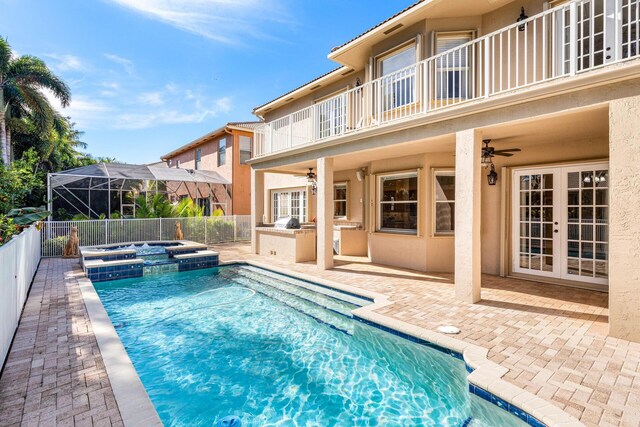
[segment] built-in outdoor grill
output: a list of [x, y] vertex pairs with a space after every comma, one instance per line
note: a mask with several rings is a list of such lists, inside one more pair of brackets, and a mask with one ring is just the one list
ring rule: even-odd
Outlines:
[[274, 227], [274, 228], [281, 229], [299, 229], [301, 228], [300, 223], [298, 219], [293, 217], [285, 217], [280, 219], [279, 219], [275, 222]]

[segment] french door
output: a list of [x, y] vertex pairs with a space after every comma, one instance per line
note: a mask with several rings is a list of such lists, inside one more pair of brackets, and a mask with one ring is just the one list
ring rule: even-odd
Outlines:
[[512, 251], [512, 271], [520, 273], [606, 285], [608, 281], [608, 164], [603, 163], [558, 167], [513, 170]]
[[[572, 41], [572, 36], [576, 44], [576, 71], [588, 70], [602, 65], [637, 56], [640, 52], [640, 0], [583, 0], [576, 3], [575, 10], [575, 17], [571, 16], [570, 8], [563, 9], [554, 15], [555, 25], [555, 32], [553, 36], [555, 47], [556, 76], [569, 73], [570, 53], [570, 45]], [[561, 4], [566, 2], [558, 2], [553, 5]], [[570, 30], [575, 24], [575, 31]]]

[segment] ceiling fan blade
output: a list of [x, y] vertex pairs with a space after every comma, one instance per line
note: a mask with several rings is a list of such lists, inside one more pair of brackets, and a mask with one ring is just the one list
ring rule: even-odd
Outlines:
[[499, 153], [502, 152], [521, 152], [522, 150], [518, 148], [512, 148], [510, 149], [505, 149], [495, 150], [493, 151]]
[[513, 153], [503, 152], [494, 152], [493, 155], [505, 157], [509, 157], [513, 156]]

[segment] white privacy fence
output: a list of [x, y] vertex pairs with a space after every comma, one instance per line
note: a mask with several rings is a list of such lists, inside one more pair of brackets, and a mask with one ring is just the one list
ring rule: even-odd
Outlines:
[[0, 367], [2, 366], [8, 354], [12, 339], [17, 328], [20, 316], [33, 278], [37, 269], [41, 254], [40, 242], [41, 231], [36, 230], [36, 226], [32, 226], [0, 247]]
[[61, 256], [72, 227], [77, 227], [80, 246], [87, 246], [146, 241], [163, 241], [174, 240], [176, 223], [180, 223], [180, 227], [183, 233], [184, 239], [206, 244], [213, 244], [238, 241], [249, 241], [251, 237], [251, 228], [250, 215], [174, 218], [128, 219], [91, 220], [77, 221], [49, 221], [44, 223], [42, 238], [42, 257]]
[[381, 77], [256, 128], [254, 142], [254, 156], [258, 157], [383, 125], [387, 123], [426, 114], [466, 102], [474, 101], [564, 77], [568, 77], [640, 56], [640, 0], [580, 0], [566, 3], [431, 57], [408, 67]]

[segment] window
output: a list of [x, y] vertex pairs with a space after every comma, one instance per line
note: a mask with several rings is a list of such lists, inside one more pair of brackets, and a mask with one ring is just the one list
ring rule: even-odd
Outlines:
[[434, 171], [434, 234], [438, 235], [447, 234], [453, 234], [455, 226], [455, 175], [454, 171]]
[[201, 157], [201, 148], [197, 148], [196, 150], [195, 157], [195, 170], [199, 170], [200, 169]]
[[172, 159], [169, 159], [167, 162], [168, 167], [171, 167], [172, 165]]
[[180, 162], [181, 164], [180, 160], [177, 160], [176, 163], [176, 168], [180, 168]]
[[307, 215], [307, 192], [303, 190], [278, 190], [272, 192], [272, 222], [274, 222], [281, 218], [289, 217], [290, 216], [296, 218], [301, 222], [305, 222]]
[[416, 71], [415, 67], [410, 67], [416, 63], [416, 42], [412, 42], [394, 50], [390, 53], [383, 55], [377, 59], [378, 75], [381, 79], [380, 81], [383, 111], [387, 111], [399, 107], [415, 102], [415, 96], [416, 82], [415, 84]]
[[224, 138], [219, 141], [218, 152], [218, 166], [221, 166], [225, 164], [226, 160], [226, 138]]
[[347, 198], [348, 200], [347, 192], [348, 187], [346, 182], [334, 184], [334, 192], [333, 196], [334, 200], [334, 218], [347, 218], [348, 215], [347, 210]]
[[379, 176], [378, 189], [379, 207], [378, 230], [411, 234], [417, 234], [418, 226], [418, 172], [409, 172], [411, 173], [394, 174]]
[[240, 136], [239, 138], [240, 160], [240, 164], [246, 164], [247, 161], [251, 159], [252, 155], [252, 138], [245, 136]]
[[[436, 99], [466, 99], [468, 96], [468, 89], [470, 85], [470, 76], [468, 63], [471, 53], [471, 47], [467, 48], [462, 48], [441, 56], [436, 59], [436, 91], [435, 95]], [[473, 39], [473, 31], [464, 31], [466, 32], [438, 33], [435, 34], [435, 55], [443, 53], [469, 42]]]

